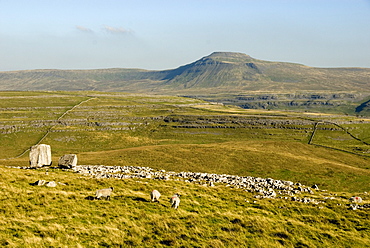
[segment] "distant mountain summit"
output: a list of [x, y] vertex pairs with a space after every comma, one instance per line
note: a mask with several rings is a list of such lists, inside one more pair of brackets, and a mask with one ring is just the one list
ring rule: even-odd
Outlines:
[[169, 71], [168, 75], [162, 80], [166, 80], [165, 85], [171, 85], [171, 86], [185, 89], [194, 88], [208, 88], [223, 87], [227, 84], [233, 87], [244, 81], [256, 81], [261, 79], [261, 73], [256, 64], [252, 62], [256, 60], [247, 55], [241, 53], [221, 52], [215, 52], [210, 55], [202, 58], [190, 64], [182, 66], [176, 69]]
[[204, 57], [206, 58], [210, 58], [216, 60], [218, 60], [224, 62], [231, 62], [240, 63], [247, 62], [254, 59], [248, 55], [242, 53], [232, 52], [214, 52], [208, 56]]
[[169, 88], [180, 90], [189, 90], [193, 89], [202, 90], [208, 90], [232, 92], [253, 91], [339, 91], [370, 91], [370, 68], [316, 68], [294, 63], [278, 62], [274, 62], [255, 59], [243, 53], [223, 52], [215, 52], [190, 64], [185, 65], [173, 70], [167, 71], [167, 75], [162, 79], [165, 86], [170, 86]]

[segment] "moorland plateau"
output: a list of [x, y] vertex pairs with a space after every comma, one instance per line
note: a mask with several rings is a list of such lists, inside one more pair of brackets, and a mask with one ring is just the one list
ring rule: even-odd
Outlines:
[[[112, 69], [79, 71], [47, 70], [0, 72], [0, 175], [2, 194], [0, 198], [0, 246], [5, 247], [261, 247], [367, 247], [370, 240], [369, 196], [370, 178], [370, 121], [368, 117], [369, 85], [369, 68], [313, 68], [297, 64], [261, 61], [239, 53], [215, 53], [191, 64], [167, 71], [148, 71], [136, 69]], [[150, 178], [111, 179], [85, 175], [56, 168], [58, 157], [70, 153], [77, 154], [79, 165], [134, 166], [152, 168], [161, 172], [200, 172], [291, 181], [303, 187], [319, 186], [312, 192], [296, 192], [294, 197], [314, 199], [315, 204], [292, 201], [290, 196], [276, 190], [277, 197], [264, 198], [257, 192], [219, 183], [210, 188], [201, 181], [190, 182], [180, 178], [157, 180]], [[28, 166], [28, 154], [30, 146], [41, 143], [51, 145], [53, 165], [35, 170], [21, 169]], [[111, 201], [92, 200], [96, 189], [114, 187]], [[170, 209], [168, 199], [174, 192], [182, 195], [179, 210]], [[363, 197], [363, 207], [352, 211], [348, 199], [354, 195]], [[56, 188], [31, 185], [39, 179], [60, 182]], [[159, 203], [150, 203], [149, 196], [152, 189], [157, 189], [163, 194]]]
[[322, 112], [331, 112], [335, 110], [345, 114], [369, 115], [370, 95], [370, 68], [316, 68], [293, 63], [265, 61], [253, 58], [245, 54], [228, 52], [215, 52], [192, 63], [173, 69], [157, 71], [138, 69], [122, 69], [78, 70], [39, 70], [0, 72], [0, 91], [16, 90], [27, 91], [57, 91], [61, 90], [76, 91], [102, 91], [185, 96], [239, 106], [244, 108], [263, 109], [312, 110]]

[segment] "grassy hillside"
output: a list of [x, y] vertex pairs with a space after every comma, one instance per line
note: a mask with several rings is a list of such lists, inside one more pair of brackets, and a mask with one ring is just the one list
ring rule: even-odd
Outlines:
[[27, 149], [34, 144], [43, 143], [51, 145], [55, 163], [62, 154], [77, 153], [81, 164], [129, 165], [148, 166], [172, 170], [196, 170], [213, 173], [235, 173], [242, 175], [273, 177], [289, 180], [301, 181], [308, 185], [315, 183], [333, 190], [359, 192], [367, 190], [368, 162], [370, 154], [370, 120], [351, 116], [289, 112], [248, 110], [204, 102], [200, 100], [167, 96], [152, 96], [110, 93], [82, 92], [3, 92], [2, 96], [0, 117], [1, 121], [0, 158], [5, 165], [27, 166], [28, 160]]
[[[162, 181], [146, 179], [136, 180], [91, 179], [69, 172], [50, 170], [46, 176], [44, 170], [21, 170], [0, 167], [0, 184], [3, 192], [0, 205], [0, 243], [2, 247], [172, 247], [350, 247], [366, 247], [370, 238], [368, 229], [370, 224], [367, 210], [348, 210], [348, 194], [342, 193], [335, 196], [324, 193], [318, 193], [313, 196], [320, 200], [329, 199], [319, 205], [296, 202], [280, 199], [255, 199], [252, 193], [219, 185], [209, 187], [178, 181]], [[99, 200], [90, 200], [96, 189], [114, 186], [111, 201]], [[182, 194], [179, 210], [170, 209], [168, 199], [175, 192]], [[52, 180], [62, 183], [55, 188], [29, 185], [39, 179]], [[152, 189], [158, 189], [162, 194], [160, 203], [151, 203], [148, 196]]]
[[[6, 247], [118, 247], [239, 247], [246, 244], [250, 247], [366, 247], [370, 239], [368, 208], [350, 211], [348, 198], [359, 194], [364, 200], [364, 204], [370, 204], [368, 194], [370, 183], [369, 155], [370, 120], [354, 116], [271, 110], [249, 110], [187, 98], [170, 96], [93, 92], [62, 92], [0, 92], [0, 183], [3, 194], [0, 198], [0, 245]], [[320, 189], [313, 194], [303, 193], [298, 197], [309, 197], [323, 203], [317, 204], [306, 204], [279, 197], [275, 199], [258, 199], [254, 193], [220, 184], [210, 187], [181, 180], [127, 179], [97, 179], [58, 169], [23, 170], [7, 166], [28, 167], [28, 148], [37, 143], [51, 144], [53, 165], [56, 165], [60, 156], [71, 153], [77, 154], [80, 165], [144, 166], [160, 170], [180, 172], [184, 171], [203, 172], [288, 180], [310, 186], [316, 183]], [[111, 201], [90, 200], [97, 188], [115, 187]], [[168, 197], [177, 192], [183, 195], [179, 210], [169, 209]], [[61, 182], [56, 188], [30, 185], [39, 179]], [[153, 188], [163, 193], [160, 204], [149, 202], [149, 194]]]

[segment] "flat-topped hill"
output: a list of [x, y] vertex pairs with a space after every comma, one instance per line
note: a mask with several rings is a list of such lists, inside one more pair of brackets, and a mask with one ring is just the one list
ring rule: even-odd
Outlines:
[[119, 69], [81, 70], [40, 70], [0, 72], [0, 90], [88, 90], [111, 91], [141, 92], [184, 93], [193, 91], [212, 93], [218, 92], [271, 91], [354, 91], [370, 92], [370, 68], [315, 68], [293, 63], [262, 61], [241, 53], [221, 52], [215, 52], [192, 63], [171, 70], [153, 71], [138, 69]]

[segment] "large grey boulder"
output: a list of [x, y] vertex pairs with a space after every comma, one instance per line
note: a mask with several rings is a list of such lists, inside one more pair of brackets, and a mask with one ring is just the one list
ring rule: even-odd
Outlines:
[[35, 145], [30, 148], [29, 159], [30, 157], [30, 167], [35, 168], [37, 168], [45, 166], [50, 166], [52, 162], [51, 157], [51, 150], [50, 145], [42, 144], [38, 144], [40, 145]]
[[65, 168], [69, 169], [74, 168], [77, 164], [77, 155], [75, 154], [67, 154], [60, 157], [60, 158], [58, 162], [58, 166], [61, 168]]

